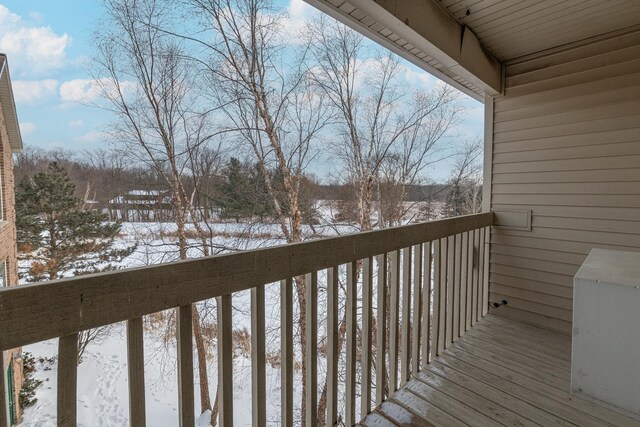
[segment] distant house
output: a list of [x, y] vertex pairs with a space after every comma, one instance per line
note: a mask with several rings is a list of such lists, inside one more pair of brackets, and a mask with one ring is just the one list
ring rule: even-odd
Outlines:
[[131, 190], [108, 201], [106, 210], [109, 216], [112, 221], [119, 220], [127, 222], [164, 222], [174, 220], [173, 202], [173, 198], [168, 190], [148, 190], [136, 189]]
[[[2, 287], [18, 286], [16, 231], [15, 221], [16, 217], [14, 190], [13, 161], [12, 153], [22, 150], [22, 143], [13, 95], [6, 56], [0, 53], [0, 292]], [[22, 412], [19, 403], [19, 395], [23, 380], [21, 353], [21, 348], [15, 348], [4, 352], [0, 357], [0, 402], [6, 402], [0, 405], [0, 418], [6, 422], [0, 424], [13, 425], [19, 422], [22, 416]]]

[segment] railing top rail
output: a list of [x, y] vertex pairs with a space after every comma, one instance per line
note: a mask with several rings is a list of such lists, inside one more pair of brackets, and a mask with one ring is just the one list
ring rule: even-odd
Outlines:
[[325, 238], [298, 243], [137, 268], [89, 275], [4, 289], [0, 290], [0, 351], [130, 319], [152, 313], [244, 290], [296, 276], [475, 229], [492, 225], [493, 214], [489, 212], [354, 234]]

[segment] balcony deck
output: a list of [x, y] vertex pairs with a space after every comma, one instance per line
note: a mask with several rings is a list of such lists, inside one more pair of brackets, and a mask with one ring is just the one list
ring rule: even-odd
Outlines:
[[640, 422], [588, 401], [570, 395], [570, 371], [571, 341], [570, 337], [491, 315], [487, 315], [461, 338], [451, 345], [389, 399], [378, 407], [361, 422], [361, 426], [489, 426], [494, 425], [517, 426], [557, 425], [566, 426], [640, 426]]

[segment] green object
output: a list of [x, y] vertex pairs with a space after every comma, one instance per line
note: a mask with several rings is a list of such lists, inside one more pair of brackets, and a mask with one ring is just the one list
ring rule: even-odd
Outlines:
[[14, 385], [13, 364], [11, 360], [7, 371], [8, 387], [9, 414], [9, 421], [11, 426], [13, 426], [15, 421], [15, 394]]

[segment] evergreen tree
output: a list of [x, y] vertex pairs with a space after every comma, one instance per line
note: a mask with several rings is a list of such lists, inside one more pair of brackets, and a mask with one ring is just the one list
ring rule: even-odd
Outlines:
[[131, 254], [136, 247], [114, 248], [114, 240], [121, 230], [121, 223], [108, 223], [106, 214], [96, 210], [85, 210], [81, 199], [74, 195], [75, 187], [64, 168], [54, 162], [49, 164], [47, 171], [36, 174], [33, 178], [22, 182], [16, 195], [17, 224], [18, 243], [22, 251], [33, 252], [33, 261], [29, 270], [29, 279], [35, 281], [46, 279], [51, 280], [61, 278], [65, 273], [72, 272], [76, 275], [115, 269], [114, 263]]
[[237, 158], [231, 158], [224, 172], [224, 180], [221, 186], [219, 195], [216, 202], [220, 210], [220, 218], [232, 218], [239, 222], [241, 218], [250, 218], [256, 216], [262, 219], [273, 214], [273, 207], [268, 194], [264, 181], [259, 173], [258, 166], [252, 167], [239, 161]]

